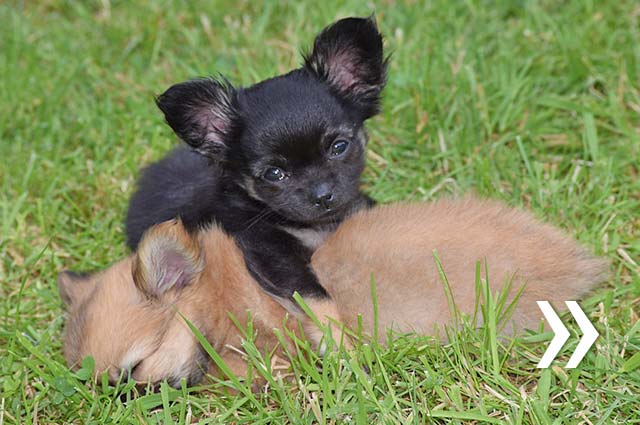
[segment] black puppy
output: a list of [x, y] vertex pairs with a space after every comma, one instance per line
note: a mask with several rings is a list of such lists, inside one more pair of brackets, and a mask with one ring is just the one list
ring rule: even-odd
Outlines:
[[360, 177], [364, 167], [366, 138], [363, 122], [378, 112], [380, 97], [385, 81], [387, 61], [383, 55], [382, 38], [373, 19], [347, 18], [336, 22], [322, 31], [315, 40], [312, 52], [305, 56], [303, 66], [284, 75], [269, 79], [247, 88], [234, 89], [226, 80], [198, 79], [174, 85], [156, 100], [171, 129], [192, 148], [180, 147], [144, 171], [129, 206], [126, 228], [129, 247], [135, 249], [145, 231], [152, 225], [179, 216], [188, 230], [195, 230], [214, 222], [236, 238], [243, 252], [249, 270], [266, 291], [287, 301], [295, 290], [311, 301], [328, 301], [328, 296], [309, 267], [310, 256], [318, 244], [350, 213], [374, 203], [359, 191]]

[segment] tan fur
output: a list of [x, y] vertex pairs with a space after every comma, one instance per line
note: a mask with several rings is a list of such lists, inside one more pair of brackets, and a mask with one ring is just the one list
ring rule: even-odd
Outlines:
[[[306, 300], [306, 304], [323, 327], [330, 327], [333, 338], [338, 343], [342, 342], [347, 348], [351, 348], [350, 342], [341, 334], [342, 328], [341, 324], [340, 305], [333, 298], [328, 300], [320, 300], [312, 299]], [[306, 335], [316, 347], [320, 346], [324, 333], [310, 318], [303, 318], [302, 324]], [[322, 345], [320, 352], [324, 353], [326, 347]]]
[[536, 327], [542, 316], [536, 304], [536, 300], [550, 300], [558, 307], [562, 301], [578, 298], [606, 276], [607, 262], [594, 257], [556, 228], [539, 222], [529, 213], [508, 207], [501, 203], [468, 198], [461, 200], [441, 200], [433, 203], [397, 204], [378, 207], [371, 211], [360, 213], [348, 220], [315, 253], [312, 264], [322, 284], [338, 303], [341, 318], [352, 328], [357, 325], [357, 314], [362, 314], [365, 328], [373, 329], [373, 304], [370, 295], [371, 276], [375, 281], [378, 299], [380, 335], [384, 336], [383, 330], [390, 327], [403, 331], [430, 333], [452, 320], [443, 284], [432, 251], [437, 251], [459, 311], [472, 314], [475, 306], [475, 271], [478, 260], [482, 265], [481, 277], [485, 276], [484, 263], [488, 266], [490, 288], [495, 292], [503, 286], [505, 279], [513, 278], [512, 294], [525, 285], [511, 322], [505, 324], [505, 332]]
[[[93, 290], [89, 297], [71, 304], [65, 340], [65, 357], [70, 365], [78, 365], [83, 357], [91, 353], [100, 353], [95, 357], [97, 370], [108, 370], [111, 377], [118, 377], [121, 368], [126, 368], [132, 365], [123, 363], [134, 342], [140, 358], [150, 355], [159, 345], [162, 334], [159, 330], [165, 329], [171, 317], [166, 306], [157, 305], [151, 306], [144, 296], [133, 284], [131, 270], [132, 258], [128, 258], [92, 277], [86, 282], [76, 282], [86, 287], [92, 286]], [[90, 336], [92, 331], [96, 332], [95, 337]], [[123, 281], [129, 284], [123, 285]]]
[[[199, 376], [195, 356], [199, 345], [185, 322], [176, 315], [177, 310], [193, 323], [237, 374], [242, 375], [246, 366], [242, 359], [242, 338], [230, 316], [234, 317], [246, 328], [249, 308], [256, 331], [256, 344], [268, 350], [279, 345], [271, 329], [279, 327], [286, 321], [287, 312], [273, 299], [265, 294], [249, 275], [241, 253], [233, 240], [217, 228], [212, 228], [195, 240], [203, 253], [206, 266], [199, 276], [197, 282], [184, 288], [177, 297], [171, 291], [160, 297], [149, 297], [145, 290], [135, 285], [133, 277], [140, 273], [148, 273], [143, 265], [131, 266], [141, 261], [153, 261], [146, 255], [141, 258], [135, 255], [116, 264], [105, 271], [89, 278], [90, 282], [75, 282], [95, 287], [90, 297], [70, 304], [65, 339], [65, 356], [70, 366], [76, 366], [85, 355], [92, 355], [96, 361], [96, 372], [108, 371], [111, 379], [115, 381], [122, 372], [143, 360], [131, 375], [138, 381], [157, 381], [163, 378]], [[164, 238], [163, 231], [175, 232], [171, 227], [162, 225], [144, 237], [140, 250], [157, 238]], [[217, 373], [216, 368], [212, 366], [210, 372]]]
[[233, 359], [240, 357], [242, 338], [230, 317], [236, 318], [244, 328], [247, 324], [247, 313], [250, 312], [256, 334], [255, 339], [256, 345], [270, 349], [278, 345], [273, 329], [282, 327], [286, 320], [287, 313], [276, 300], [266, 295], [249, 274], [246, 268], [242, 254], [233, 240], [218, 229], [214, 228], [200, 235], [200, 243], [205, 254], [207, 267], [202, 281], [207, 283], [196, 290], [196, 285], [192, 287], [194, 292], [185, 295], [189, 304], [200, 307], [192, 316], [199, 317], [215, 316], [215, 320], [198, 321], [199, 328], [223, 358], [237, 364]]
[[[178, 278], [188, 276], [189, 283], [197, 279], [203, 267], [202, 253], [196, 239], [192, 238], [186, 231], [179, 220], [171, 220], [155, 226], [148, 231], [137, 252], [136, 260], [133, 264], [133, 276], [135, 284], [148, 295], [155, 296], [159, 287], [169, 288], [175, 284]], [[173, 275], [169, 280], [162, 265], [169, 255], [182, 258], [183, 266], [179, 275]]]
[[[314, 254], [312, 264], [321, 282], [332, 296], [333, 301], [306, 300], [316, 317], [324, 323], [338, 318], [352, 328], [356, 327], [358, 314], [362, 314], [365, 331], [372, 334], [374, 324], [370, 282], [374, 277], [378, 295], [380, 336], [386, 327], [431, 334], [450, 321], [451, 316], [432, 253], [436, 249], [441, 260], [459, 310], [471, 313], [475, 304], [475, 270], [477, 261], [487, 262], [492, 291], [501, 287], [505, 277], [514, 277], [513, 294], [522, 283], [526, 285], [511, 322], [506, 324], [506, 332], [538, 325], [540, 316], [535, 300], [563, 301], [578, 298], [606, 277], [607, 262], [592, 256], [559, 230], [539, 222], [530, 214], [490, 201], [469, 200], [445, 200], [427, 204], [402, 204], [377, 207], [349, 218]], [[177, 309], [196, 325], [236, 374], [244, 375], [245, 367], [241, 349], [242, 337], [230, 318], [231, 313], [244, 327], [249, 309], [252, 313], [257, 346], [268, 349], [278, 345], [272, 330], [285, 323], [287, 312], [282, 303], [266, 294], [249, 275], [240, 251], [232, 239], [215, 227], [201, 233], [192, 240], [185, 232], [177, 239], [186, 253], [200, 252], [201, 268], [193, 268], [194, 282], [182, 289], [169, 289], [155, 297], [135, 286], [133, 276], [146, 267], [163, 268], [153, 258], [162, 258], [162, 245], [153, 240], [180, 229], [159, 226], [146, 236], [141, 246], [159, 246], [154, 255], [135, 255], [77, 284], [89, 285], [93, 291], [75, 291], [63, 288], [70, 298], [70, 316], [66, 328], [65, 355], [71, 366], [87, 355], [94, 355], [98, 372], [109, 370], [112, 377], [143, 360], [132, 372], [134, 379], [142, 381], [186, 377], [199, 380], [198, 345], [185, 323], [174, 313]], [[313, 342], [318, 343], [322, 336], [308, 319], [302, 318], [303, 328]], [[295, 321], [289, 320], [290, 329], [297, 329]], [[145, 277], [159, 271], [147, 270]], [[136, 272], [132, 273], [132, 264], [138, 264]]]

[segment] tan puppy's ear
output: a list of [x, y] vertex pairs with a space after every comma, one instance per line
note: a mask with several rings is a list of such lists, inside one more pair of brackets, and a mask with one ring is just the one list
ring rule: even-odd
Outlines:
[[180, 220], [172, 220], [156, 225], [146, 232], [138, 248], [133, 264], [133, 278], [137, 287], [149, 297], [157, 298], [172, 289], [180, 290], [196, 280], [203, 268], [203, 261], [197, 238], [191, 236], [185, 229]]
[[88, 296], [95, 286], [94, 281], [89, 274], [79, 273], [68, 270], [58, 274], [57, 281], [59, 294], [65, 305], [69, 307], [78, 303], [85, 299]]

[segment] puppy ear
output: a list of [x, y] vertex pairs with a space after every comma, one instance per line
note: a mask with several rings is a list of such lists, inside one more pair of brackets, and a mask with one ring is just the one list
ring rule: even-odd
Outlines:
[[152, 298], [158, 298], [171, 289], [180, 290], [195, 281], [203, 269], [203, 263], [197, 239], [188, 234], [180, 220], [171, 220], [152, 227], [144, 236], [138, 248], [133, 264], [133, 278], [136, 285], [143, 293]]
[[57, 281], [59, 295], [66, 306], [72, 306], [82, 301], [88, 296], [95, 286], [94, 281], [89, 274], [83, 273], [79, 273], [67, 270], [58, 274]]
[[313, 73], [319, 78], [327, 82], [338, 96], [353, 103], [362, 109], [365, 119], [375, 115], [379, 110], [380, 96], [386, 80], [387, 59], [384, 58], [382, 37], [377, 28], [375, 17], [365, 18], [346, 18], [338, 21], [326, 28], [316, 37], [312, 53], [304, 56], [305, 63], [304, 67]]
[[168, 124], [181, 139], [202, 154], [216, 160], [223, 160], [229, 137], [236, 114], [234, 106], [236, 92], [228, 81], [209, 78], [201, 78], [174, 85], [156, 99], [156, 104], [163, 113]]

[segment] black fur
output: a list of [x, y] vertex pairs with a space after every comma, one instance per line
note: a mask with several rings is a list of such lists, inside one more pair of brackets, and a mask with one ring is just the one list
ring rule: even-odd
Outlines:
[[302, 235], [331, 232], [348, 214], [374, 203], [359, 191], [360, 177], [364, 167], [366, 138], [363, 123], [378, 111], [380, 96], [386, 77], [386, 63], [382, 50], [382, 40], [373, 19], [346, 18], [321, 31], [315, 41], [313, 51], [305, 57], [304, 66], [285, 75], [266, 80], [248, 88], [234, 89], [228, 82], [211, 79], [197, 79], [173, 86], [156, 100], [168, 123], [178, 136], [192, 148], [180, 147], [144, 171], [130, 203], [126, 224], [128, 245], [134, 250], [145, 231], [154, 224], [179, 216], [187, 228], [193, 231], [214, 221], [238, 240], [250, 272], [269, 293], [288, 298], [297, 290], [304, 296], [327, 297], [308, 265], [315, 245]]

